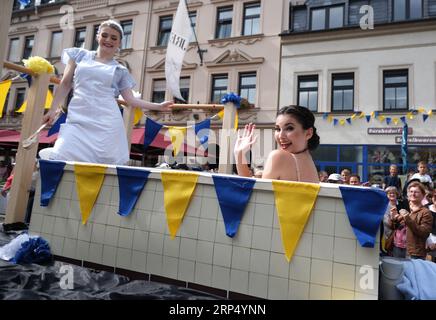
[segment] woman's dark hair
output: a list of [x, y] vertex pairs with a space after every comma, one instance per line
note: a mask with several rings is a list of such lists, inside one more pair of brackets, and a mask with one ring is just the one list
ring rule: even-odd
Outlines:
[[293, 105], [283, 107], [279, 110], [277, 115], [290, 115], [294, 117], [302, 126], [306, 130], [313, 127], [313, 133], [312, 137], [308, 141], [308, 150], [315, 150], [319, 144], [320, 138], [317, 133], [317, 131], [314, 125], [315, 121], [315, 117], [309, 109], [305, 107]]

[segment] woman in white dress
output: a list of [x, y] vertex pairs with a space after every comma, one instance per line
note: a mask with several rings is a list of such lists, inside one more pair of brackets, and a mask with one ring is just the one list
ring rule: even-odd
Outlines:
[[53, 122], [59, 105], [63, 102], [70, 90], [74, 88], [74, 94], [68, 106], [68, 114], [66, 122], [62, 124], [58, 138], [50, 154], [49, 158], [53, 160], [59, 160], [124, 165], [129, 159], [129, 153], [126, 134], [121, 113], [115, 98], [120, 94], [129, 105], [151, 110], [168, 110], [173, 102], [152, 103], [133, 97], [132, 88], [136, 85], [128, 70], [114, 59], [115, 53], [119, 50], [123, 33], [121, 26], [112, 19], [104, 22], [99, 26], [97, 40], [99, 45], [97, 51], [90, 51], [80, 48], [71, 48], [63, 50], [62, 61], [66, 66], [61, 82], [56, 91], [52, 105], [49, 111], [43, 118], [43, 123]]

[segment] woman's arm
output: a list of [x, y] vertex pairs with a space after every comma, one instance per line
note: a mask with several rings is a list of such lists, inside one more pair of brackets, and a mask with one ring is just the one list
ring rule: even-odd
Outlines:
[[419, 224], [414, 220], [410, 219], [410, 214], [405, 215], [404, 218], [406, 224], [412, 231], [414, 233], [420, 237], [425, 238], [431, 233], [432, 228], [433, 218], [431, 212], [428, 210], [424, 210], [422, 218]]
[[56, 90], [50, 110], [44, 115], [43, 119], [43, 123], [51, 124], [56, 116], [56, 112], [60, 104], [64, 102], [68, 94], [72, 88], [73, 80], [76, 64], [74, 60], [70, 59], [65, 69], [63, 76], [59, 85]]
[[137, 98], [135, 98], [130, 88], [126, 88], [120, 92], [123, 98], [127, 104], [134, 107], [138, 107], [142, 109], [154, 110], [159, 111], [169, 111], [171, 106], [173, 105], [173, 101], [165, 101], [161, 103], [156, 103], [150, 102]]

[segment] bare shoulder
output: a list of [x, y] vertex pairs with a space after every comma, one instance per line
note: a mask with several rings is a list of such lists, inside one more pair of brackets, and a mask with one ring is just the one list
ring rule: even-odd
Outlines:
[[286, 162], [291, 160], [292, 158], [291, 154], [283, 150], [277, 150], [277, 149], [270, 152], [271, 153], [267, 156], [273, 161]]

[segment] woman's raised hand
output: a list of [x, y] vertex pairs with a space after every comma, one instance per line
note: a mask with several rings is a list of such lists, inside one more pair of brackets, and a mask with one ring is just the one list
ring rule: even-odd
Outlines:
[[234, 149], [234, 153], [235, 155], [244, 154], [249, 151], [252, 145], [256, 142], [257, 136], [254, 136], [254, 134], [255, 124], [250, 123], [246, 125], [243, 132], [241, 134], [241, 130], [238, 130], [238, 137], [236, 141]]

